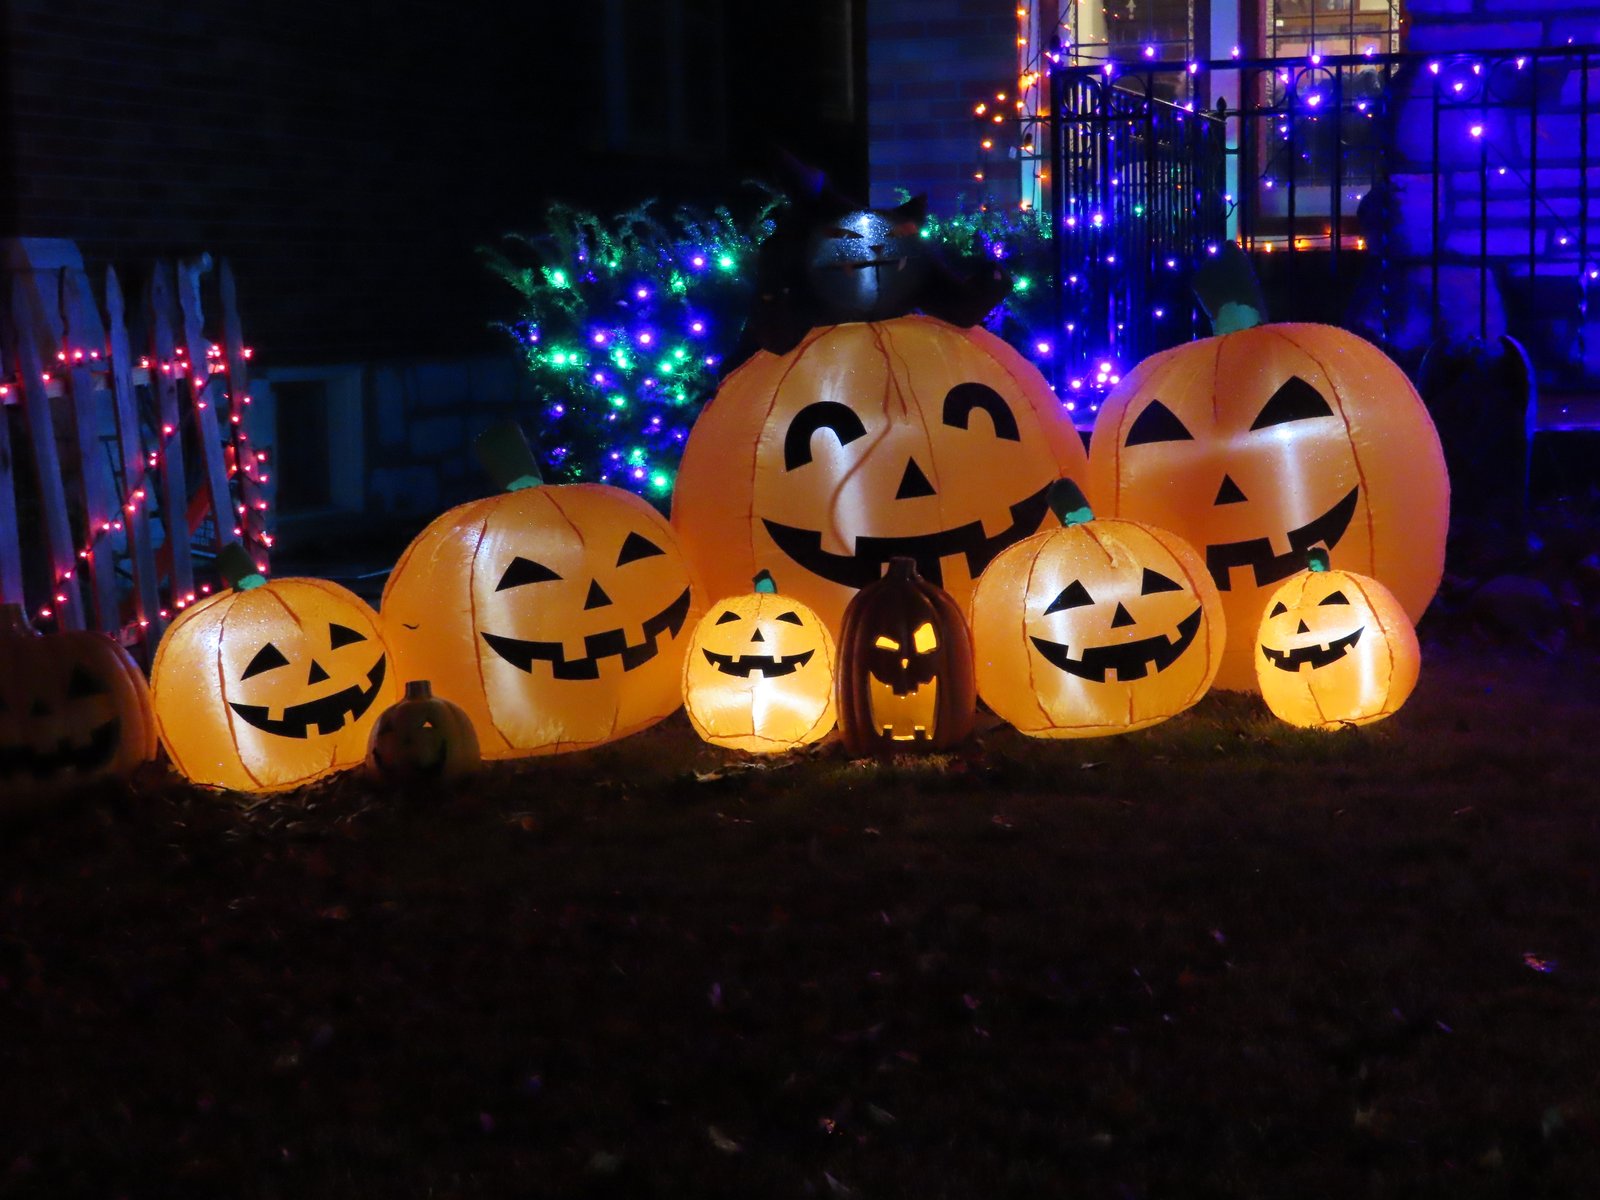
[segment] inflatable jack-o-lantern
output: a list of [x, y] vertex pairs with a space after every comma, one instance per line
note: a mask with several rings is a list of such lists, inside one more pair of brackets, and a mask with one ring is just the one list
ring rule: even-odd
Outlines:
[[453, 780], [475, 772], [481, 764], [480, 748], [471, 721], [459, 706], [433, 694], [429, 680], [413, 680], [406, 683], [403, 697], [380, 714], [369, 737], [366, 766], [375, 776], [400, 783], [412, 783]]
[[226, 547], [218, 563], [231, 587], [188, 607], [168, 629], [154, 657], [151, 684], [160, 737], [176, 769], [194, 783], [227, 789], [264, 792], [296, 787], [364, 760], [369, 731], [379, 712], [398, 695], [385, 641], [374, 612], [352, 592], [323, 579], [289, 578], [266, 581], [239, 546]]
[[834, 640], [815, 613], [805, 605], [778, 593], [770, 574], [764, 572], [755, 580], [755, 591], [712, 604], [693, 632], [684, 666], [683, 686], [686, 711], [697, 734], [714, 745], [759, 753], [777, 752], [814, 742], [833, 729], [834, 719]]
[[[1419, 619], [1442, 577], [1449, 488], [1439, 437], [1421, 399], [1401, 369], [1370, 343], [1335, 327], [1312, 324], [1260, 324], [1257, 305], [1211, 295], [1207, 302], [1218, 335], [1156, 354], [1130, 372], [1102, 406], [1091, 439], [1089, 495], [1098, 513], [1140, 520], [1175, 532], [1200, 551], [1221, 593], [1231, 636], [1215, 686], [1246, 690], [1257, 687], [1252, 637], [1273, 588], [1300, 569], [1311, 546], [1326, 545], [1339, 560], [1387, 585], [1413, 620]], [[1242, 253], [1235, 249], [1222, 259], [1233, 263]]]
[[474, 724], [485, 759], [580, 750], [634, 733], [666, 717], [681, 704], [681, 672], [689, 631], [701, 611], [687, 565], [668, 523], [641, 498], [620, 489], [600, 484], [544, 485], [520, 429], [500, 425], [480, 439], [480, 452], [506, 492], [454, 508], [432, 521], [407, 548], [388, 580], [380, 605], [401, 674], [409, 678], [428, 678], [437, 694], [461, 706]]
[[1075, 485], [1064, 480], [1052, 490], [1051, 503], [1062, 527], [1036, 534], [1003, 552], [984, 573], [974, 594], [971, 617], [978, 693], [996, 714], [1030, 736], [1059, 738], [1096, 736], [1132, 731], [1158, 723], [1193, 705], [1210, 688], [1223, 654], [1224, 621], [1220, 596], [1197, 553], [1174, 534], [1138, 522], [1095, 518]]
[[101, 634], [81, 631], [41, 635], [32, 629], [19, 605], [0, 605], [0, 796], [50, 792], [95, 779], [126, 775], [155, 757], [156, 729], [148, 688], [140, 668], [114, 640]]
[[921, 575], [965, 603], [977, 577], [1000, 550], [1034, 532], [1048, 519], [1046, 489], [1063, 474], [1084, 478], [1087, 463], [1081, 440], [1042, 376], [1009, 346], [980, 328], [958, 328], [929, 316], [907, 316], [874, 323], [850, 323], [814, 329], [787, 355], [758, 352], [730, 376], [698, 419], [686, 446], [674, 494], [672, 520], [691, 562], [712, 596], [739, 594], [758, 571], [768, 569], [836, 631], [855, 590], [877, 580], [891, 558], [910, 557]]
[[914, 559], [895, 558], [881, 579], [861, 589], [846, 608], [839, 644], [837, 687], [839, 727], [850, 753], [860, 755], [947, 749], [966, 738], [974, 725], [976, 697], [970, 634], [963, 614], [946, 591], [920, 577]]
[[1420, 650], [1411, 620], [1389, 589], [1370, 577], [1329, 567], [1328, 553], [1319, 547], [1308, 554], [1308, 568], [1285, 581], [1273, 592], [1255, 638], [1256, 667], [1262, 699], [1276, 716], [1298, 726], [1332, 729], [1375, 722], [1396, 712], [1412, 692], [1420, 672]]

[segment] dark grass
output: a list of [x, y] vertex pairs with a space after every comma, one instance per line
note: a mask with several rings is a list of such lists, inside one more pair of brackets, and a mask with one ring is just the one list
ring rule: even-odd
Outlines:
[[386, 795], [355, 775], [249, 809], [154, 777], [10, 820], [0, 855], [0, 1194], [21, 1196], [1214, 1197], [1594, 1195], [1600, 1068], [1600, 696], [1592, 654], [1559, 659], [1461, 640], [1430, 646], [1418, 695], [1389, 723], [1336, 736], [1288, 730], [1247, 697], [1217, 695], [1164, 727], [1118, 739], [1046, 744], [994, 729], [960, 757], [875, 765], [848, 762], [836, 746], [759, 767], [699, 745], [682, 719], [583, 756], [498, 765], [458, 797]]

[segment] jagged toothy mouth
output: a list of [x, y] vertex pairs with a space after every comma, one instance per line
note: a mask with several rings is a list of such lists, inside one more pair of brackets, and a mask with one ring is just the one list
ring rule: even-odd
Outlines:
[[719, 654], [703, 647], [704, 657], [723, 674], [744, 678], [759, 673], [763, 679], [788, 675], [808, 663], [814, 654], [814, 650], [808, 650], [792, 655], [774, 657], [754, 655], [735, 656]]
[[1364, 626], [1358, 628], [1351, 633], [1324, 646], [1314, 645], [1288, 650], [1276, 650], [1265, 645], [1261, 647], [1264, 656], [1278, 669], [1289, 672], [1296, 672], [1308, 665], [1313, 669], [1324, 667], [1344, 657], [1359, 640], [1364, 631]]
[[899, 692], [890, 684], [881, 680], [869, 671], [868, 700], [873, 728], [881, 739], [898, 742], [928, 741], [932, 737], [937, 710], [938, 680], [934, 678], [905, 692]]
[[943, 531], [899, 537], [857, 536], [854, 554], [840, 554], [822, 550], [820, 531], [801, 529], [763, 518], [766, 530], [780, 550], [808, 572], [842, 586], [858, 589], [881, 578], [884, 565], [897, 556], [915, 558], [919, 575], [936, 584], [942, 584], [942, 558], [960, 554], [966, 558], [969, 577], [975, 579], [996, 555], [1017, 541], [1037, 531], [1047, 509], [1048, 485], [1010, 506], [1011, 523], [997, 535], [986, 536], [980, 519]]
[[367, 674], [368, 686], [363, 689], [358, 683], [321, 698], [286, 707], [281, 718], [274, 719], [269, 716], [269, 707], [230, 702], [230, 708], [250, 725], [265, 732], [284, 737], [305, 739], [314, 725], [318, 734], [324, 735], [336, 732], [347, 724], [360, 719], [372, 704], [386, 675], [386, 656], [381, 656]]
[[1105, 682], [1109, 673], [1114, 672], [1116, 683], [1144, 678], [1153, 668], [1157, 673], [1169, 666], [1193, 643], [1201, 621], [1202, 611], [1199, 607], [1178, 623], [1175, 637], [1158, 635], [1125, 643], [1085, 648], [1080, 658], [1071, 658], [1067, 645], [1032, 636], [1032, 642], [1046, 660], [1067, 673], [1094, 682]]
[[1327, 511], [1309, 523], [1291, 531], [1287, 535], [1291, 549], [1283, 554], [1273, 554], [1270, 538], [1261, 537], [1234, 542], [1214, 544], [1206, 546], [1206, 563], [1219, 590], [1230, 590], [1230, 570], [1235, 567], [1253, 568], [1255, 585], [1262, 587], [1278, 582], [1304, 569], [1306, 551], [1320, 544], [1331, 550], [1343, 536], [1354, 513], [1359, 495], [1358, 485]]
[[665, 633], [669, 640], [681, 631], [690, 606], [690, 590], [686, 587], [677, 599], [642, 624], [642, 641], [629, 645], [625, 630], [618, 628], [584, 637], [585, 655], [567, 660], [562, 642], [515, 639], [485, 632], [480, 635], [489, 647], [503, 660], [525, 672], [531, 672], [534, 661], [549, 661], [555, 680], [590, 680], [598, 678], [600, 660], [612, 657], [620, 658], [624, 671], [631, 671], [657, 656], [661, 634]]
[[63, 741], [51, 750], [41, 750], [25, 745], [0, 745], [0, 778], [12, 778], [26, 775], [40, 780], [57, 774], [90, 772], [106, 766], [115, 756], [121, 737], [120, 720], [115, 718], [94, 728], [87, 743], [78, 745]]

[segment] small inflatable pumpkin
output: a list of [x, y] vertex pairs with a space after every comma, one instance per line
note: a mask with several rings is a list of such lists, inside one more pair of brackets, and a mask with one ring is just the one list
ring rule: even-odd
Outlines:
[[1328, 552], [1319, 548], [1308, 554], [1308, 568], [1285, 581], [1273, 592], [1255, 638], [1256, 666], [1261, 694], [1269, 709], [1282, 720], [1303, 727], [1332, 729], [1375, 722], [1395, 713], [1411, 694], [1420, 673], [1420, 649], [1411, 620], [1390, 590], [1368, 576], [1330, 568]]
[[619, 738], [658, 722], [680, 706], [683, 658], [700, 606], [687, 564], [668, 523], [641, 498], [620, 489], [600, 484], [544, 485], [521, 430], [508, 423], [480, 438], [480, 452], [505, 493], [453, 508], [429, 524], [404, 552], [384, 588], [381, 609], [400, 671], [408, 678], [428, 678], [437, 693], [467, 711], [486, 759], [580, 750]]
[[151, 685], [160, 737], [176, 770], [195, 783], [234, 790], [264, 792], [293, 788], [363, 761], [370, 729], [377, 716], [398, 694], [387, 647], [375, 613], [357, 595], [329, 581], [306, 578], [265, 579], [236, 543], [225, 548], [217, 563], [231, 587], [188, 607], [167, 630], [154, 657]]
[[972, 647], [966, 620], [949, 593], [920, 577], [914, 559], [895, 558], [881, 580], [863, 587], [847, 605], [839, 645], [837, 700], [839, 727], [850, 753], [859, 755], [948, 749], [966, 738], [974, 727], [976, 700]]
[[1098, 512], [1170, 529], [1199, 550], [1221, 594], [1231, 637], [1215, 686], [1252, 691], [1258, 683], [1251, 638], [1274, 588], [1302, 568], [1307, 550], [1320, 544], [1391, 589], [1413, 621], [1420, 619], [1442, 576], [1450, 489], [1439, 438], [1422, 400], [1402, 370], [1373, 345], [1339, 328], [1313, 324], [1264, 324], [1242, 251], [1230, 243], [1217, 271], [1199, 277], [1217, 335], [1155, 354], [1130, 371], [1101, 407], [1091, 440], [1089, 496]]
[[1065, 479], [1052, 490], [1051, 503], [1061, 527], [1034, 535], [1001, 553], [980, 578], [971, 609], [978, 693], [991, 710], [1027, 735], [1056, 738], [1098, 736], [1132, 731], [1159, 723], [1193, 705], [1209, 689], [1223, 656], [1224, 622], [1220, 597], [1198, 554], [1174, 534], [1135, 521], [1095, 518], [1075, 484]]
[[75, 631], [43, 635], [32, 629], [20, 605], [0, 605], [0, 795], [51, 792], [96, 779], [127, 775], [156, 756], [156, 726], [149, 693], [142, 671], [123, 648], [105, 634]]
[[723, 747], [759, 753], [779, 752], [814, 742], [830, 731], [835, 723], [833, 639], [817, 615], [805, 605], [778, 593], [771, 575], [765, 571], [755, 579], [754, 592], [715, 602], [693, 632], [685, 662], [683, 681], [685, 707], [694, 729], [704, 740]]
[[960, 328], [931, 317], [917, 315], [816, 328], [786, 355], [758, 352], [731, 374], [699, 417], [685, 447], [673, 500], [672, 520], [691, 564], [712, 595], [736, 595], [763, 568], [783, 579], [785, 590], [811, 607], [836, 631], [851, 596], [879, 578], [891, 558], [911, 557], [921, 575], [965, 603], [979, 574], [1003, 548], [1037, 531], [1049, 517], [1045, 491], [1063, 474], [1085, 479], [1087, 462], [1081, 439], [1042, 375], [1013, 349], [981, 328]]
[[381, 778], [401, 783], [455, 779], [475, 772], [482, 762], [476, 733], [466, 713], [458, 706], [433, 694], [428, 680], [407, 681], [403, 697], [380, 714], [370, 734], [366, 759], [368, 769]]

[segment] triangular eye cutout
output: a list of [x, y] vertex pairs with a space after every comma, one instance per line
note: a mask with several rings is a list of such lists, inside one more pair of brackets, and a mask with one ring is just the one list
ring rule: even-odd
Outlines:
[[663, 555], [666, 551], [636, 532], [630, 532], [621, 547], [615, 565], [620, 566], [644, 558]]
[[1183, 585], [1160, 573], [1148, 568], [1144, 568], [1141, 586], [1141, 595], [1147, 595], [1160, 592], [1183, 591]]
[[1044, 616], [1063, 610], [1093, 604], [1092, 599], [1081, 581], [1075, 581], [1062, 590], [1044, 611]]
[[1342, 591], [1337, 590], [1330, 593], [1319, 602], [1319, 605], [1347, 605], [1350, 603], [1348, 599]]
[[803, 620], [795, 611], [786, 611], [777, 615], [776, 620], [797, 625], [803, 625]]
[[1279, 601], [1273, 607], [1269, 613], [1269, 617], [1275, 617], [1288, 611], [1286, 606], [1283, 602]]
[[557, 573], [540, 563], [519, 556], [514, 558], [503, 574], [496, 589], [498, 591], [533, 583], [555, 580], [562, 578]]
[[336, 649], [353, 643], [368, 640], [365, 635], [354, 629], [334, 623], [330, 623], [330, 647]]
[[715, 622], [716, 626], [740, 620], [739, 616], [736, 612], [729, 610], [720, 615]]
[[1293, 376], [1278, 389], [1264, 406], [1252, 425], [1250, 430], [1257, 430], [1282, 423], [1334, 415], [1328, 403], [1314, 387], [1298, 376]]
[[261, 673], [288, 665], [288, 659], [272, 643], [268, 643], [252, 658], [240, 676], [241, 681]]
[[103, 693], [109, 690], [96, 676], [81, 666], [74, 666], [69, 676], [66, 693], [68, 699], [80, 698]]
[[1193, 440], [1193, 436], [1173, 411], [1158, 399], [1150, 403], [1134, 421], [1130, 428], [1125, 442], [1127, 446], [1170, 441]]

